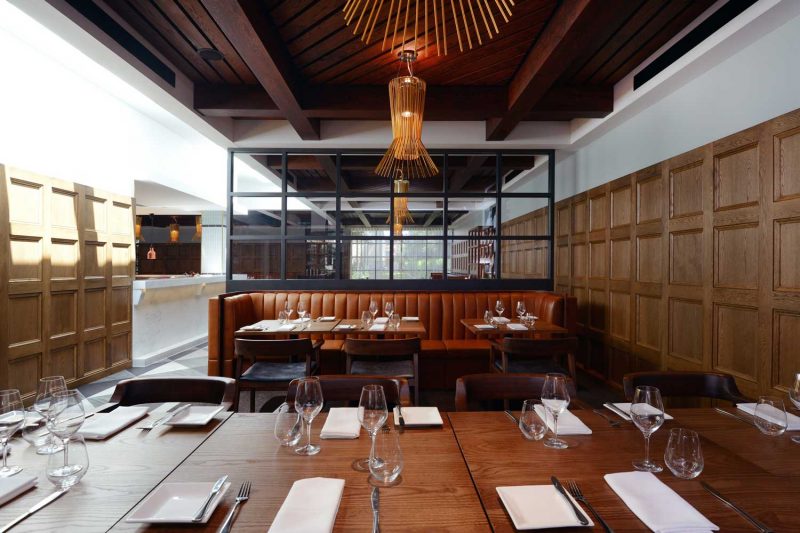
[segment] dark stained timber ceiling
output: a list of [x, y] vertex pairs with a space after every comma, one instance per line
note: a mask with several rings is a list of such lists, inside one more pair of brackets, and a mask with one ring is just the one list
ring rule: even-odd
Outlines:
[[[303, 139], [319, 139], [319, 119], [358, 119], [389, 120], [387, 83], [397, 73], [399, 63], [394, 54], [381, 49], [384, 28], [379, 21], [370, 44], [363, 43], [344, 22], [342, 11], [345, 0], [107, 0], [93, 4], [128, 25], [148, 48], [160, 54], [194, 83], [194, 108], [205, 116], [289, 121]], [[613, 86], [712, 5], [714, 0], [517, 0], [510, 21], [500, 26], [500, 35], [460, 54], [455, 35], [448, 35], [449, 54], [437, 56], [435, 47], [422, 48], [414, 71], [427, 82], [426, 120], [486, 120], [487, 140], [503, 140], [521, 120], [563, 120], [604, 117], [613, 110]], [[222, 60], [204, 60], [198, 50], [211, 48], [222, 52]]]

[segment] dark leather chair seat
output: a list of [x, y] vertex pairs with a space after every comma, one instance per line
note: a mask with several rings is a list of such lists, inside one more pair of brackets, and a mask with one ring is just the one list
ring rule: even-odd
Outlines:
[[[240, 381], [263, 382], [285, 382], [305, 377], [306, 373], [306, 362], [282, 363], [256, 362], [247, 369], [240, 377]], [[311, 369], [312, 374], [316, 369], [316, 365], [312, 362]]]
[[352, 362], [351, 369], [351, 374], [362, 375], [380, 375], [406, 378], [410, 378], [414, 377], [414, 373], [413, 362], [408, 360], [394, 361], [370, 361], [360, 360]]

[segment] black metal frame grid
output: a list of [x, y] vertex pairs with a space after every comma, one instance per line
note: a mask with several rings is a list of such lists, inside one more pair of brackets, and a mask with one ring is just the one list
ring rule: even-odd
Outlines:
[[[357, 155], [383, 155], [381, 150], [289, 149], [257, 149], [236, 148], [228, 150], [228, 172], [227, 223], [228, 229], [226, 283], [228, 291], [267, 290], [308, 290], [443, 290], [553, 290], [554, 250], [554, 205], [555, 151], [551, 149], [507, 150], [430, 150], [432, 157], [441, 157], [443, 189], [439, 192], [411, 192], [395, 195], [393, 188], [389, 187], [389, 220], [394, 216], [394, 197], [421, 198], [441, 198], [443, 202], [443, 228], [441, 236], [395, 236], [392, 229], [386, 237], [359, 237], [342, 234], [342, 156]], [[479, 240], [493, 240], [495, 245], [495, 270], [499, 278], [502, 266], [502, 241], [536, 240], [549, 242], [548, 277], [531, 279], [447, 279], [448, 241], [478, 240], [466, 235], [448, 235], [448, 207], [450, 198], [491, 198], [495, 200], [495, 236]], [[437, 280], [428, 279], [406, 280], [394, 279], [394, 241], [441, 241], [443, 246], [443, 279]], [[286, 279], [286, 243], [297, 241], [331, 241], [335, 243], [334, 279]], [[390, 272], [387, 280], [354, 280], [341, 278], [342, 243], [349, 241], [388, 241]], [[281, 235], [233, 235], [233, 200], [237, 197], [281, 198]], [[268, 243], [277, 241], [281, 244], [280, 279], [260, 279], [232, 280], [232, 242]], [[288, 234], [286, 220], [288, 197], [334, 198], [336, 205], [336, 224], [335, 235], [330, 232], [298, 236]], [[234, 170], [235, 158], [238, 154], [281, 156], [282, 192], [267, 193], [257, 192], [234, 192]], [[289, 155], [305, 155], [335, 156], [336, 172], [336, 190], [319, 192], [288, 192], [287, 165]], [[540, 155], [548, 157], [548, 192], [526, 193], [502, 193], [502, 159], [504, 155]], [[545, 198], [548, 202], [548, 235], [502, 236], [502, 200], [510, 198]], [[488, 156], [495, 157], [495, 191], [486, 193], [466, 192], [450, 192], [448, 180], [448, 159], [450, 155]], [[386, 199], [386, 193], [348, 191], [344, 197], [373, 198]]]

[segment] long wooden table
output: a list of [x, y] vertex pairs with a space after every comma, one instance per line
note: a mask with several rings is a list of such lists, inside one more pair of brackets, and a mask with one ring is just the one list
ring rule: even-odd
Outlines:
[[[510, 328], [505, 324], [495, 324], [494, 328], [488, 329], [478, 328], [477, 326], [486, 324], [483, 319], [461, 319], [460, 322], [469, 331], [477, 337], [486, 337], [491, 338], [509, 336], [535, 338], [547, 338], [569, 334], [569, 332], [566, 328], [544, 321], [536, 321], [533, 329], [519, 330]], [[519, 324], [519, 320], [513, 322]]]

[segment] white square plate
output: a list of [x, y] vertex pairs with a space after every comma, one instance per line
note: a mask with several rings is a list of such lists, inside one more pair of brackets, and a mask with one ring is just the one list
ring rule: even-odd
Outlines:
[[181, 427], [204, 426], [208, 423], [220, 412], [225, 408], [222, 406], [204, 406], [200, 405], [196, 406], [193, 405], [188, 409], [177, 415], [166, 423], [166, 425]]
[[[443, 426], [443, 421], [437, 407], [403, 407], [402, 410], [404, 421], [406, 427], [418, 427], [439, 426]], [[397, 406], [394, 410], [394, 416], [395, 426], [399, 426], [399, 419]]]
[[[519, 486], [497, 487], [496, 490], [504, 506], [508, 512], [517, 530], [528, 530], [545, 529], [561, 527], [582, 527], [570, 505], [560, 493], [551, 485], [536, 485], [532, 486]], [[570, 500], [577, 505], [590, 522], [584, 527], [592, 527], [594, 524], [586, 511], [576, 503], [573, 497], [569, 496]]]
[[132, 513], [125, 521], [129, 523], [206, 523], [209, 519], [232, 483], [226, 482], [220, 491], [211, 501], [201, 521], [193, 522], [194, 515], [199, 511], [214, 485], [214, 481], [203, 482], [163, 483], [152, 492]]

